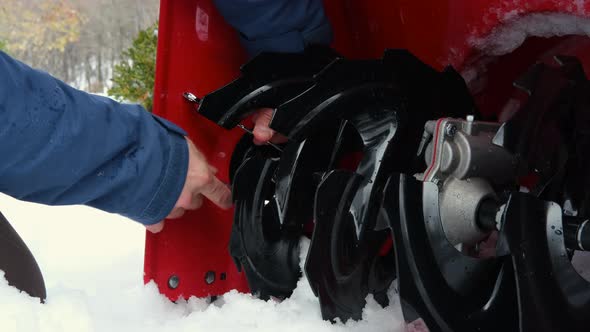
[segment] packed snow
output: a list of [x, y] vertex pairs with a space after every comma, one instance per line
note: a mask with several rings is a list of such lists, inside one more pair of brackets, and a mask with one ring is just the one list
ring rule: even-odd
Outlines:
[[[502, 13], [501, 18], [502, 24], [494, 28], [492, 32], [484, 36], [469, 38], [469, 44], [483, 56], [477, 62], [471, 63], [461, 70], [461, 74], [473, 93], [479, 89], [477, 82], [478, 78], [487, 71], [487, 66], [498, 57], [512, 52], [522, 45], [530, 37], [542, 37], [546, 38], [573, 35], [590, 36], [590, 18], [569, 13], [536, 13], [521, 15], [522, 8]], [[521, 104], [512, 99], [501, 114], [501, 120], [505, 121]], [[583, 1], [576, 1], [576, 10], [582, 15], [583, 11]], [[496, 9], [498, 15], [500, 10]]]
[[522, 16], [518, 16], [516, 12], [510, 12], [505, 15], [506, 21], [504, 25], [498, 27], [489, 35], [483, 38], [474, 39], [470, 41], [473, 46], [488, 55], [497, 56], [507, 54], [513, 51], [521, 45], [529, 37], [551, 37], [571, 35], [590, 35], [590, 19], [586, 17], [562, 13], [535, 13]]
[[282, 331], [404, 331], [397, 297], [391, 291], [392, 305], [382, 309], [370, 296], [361, 321], [333, 324], [322, 320], [319, 305], [306, 280], [301, 280], [292, 297], [280, 303], [272, 301], [266, 302], [232, 290], [213, 303], [198, 298], [172, 303], [159, 293], [153, 282], [146, 285], [142, 283], [144, 232], [143, 227], [124, 218], [81, 206], [67, 207], [50, 207], [22, 202], [0, 195], [0, 209], [28, 244], [43, 271], [49, 297], [45, 304], [9, 286], [4, 278], [0, 276], [0, 332], [20, 331], [130, 332], [169, 331]]

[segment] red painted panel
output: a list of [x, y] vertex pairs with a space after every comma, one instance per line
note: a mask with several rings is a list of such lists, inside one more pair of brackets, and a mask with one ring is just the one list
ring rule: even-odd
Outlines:
[[[230, 132], [222, 129], [200, 117], [181, 95], [188, 90], [201, 96], [225, 84], [237, 76], [240, 64], [244, 62], [245, 56], [240, 47], [235, 32], [225, 24], [210, 0], [163, 0], [161, 6], [154, 105], [154, 112], [184, 127], [194, 142], [204, 153], [211, 164], [219, 170], [218, 176], [224, 181], [228, 181], [228, 165], [235, 143], [242, 133], [236, 130]], [[161, 291], [172, 299], [194, 295], [203, 296], [220, 294], [232, 289], [248, 291], [243, 274], [238, 272], [227, 250], [233, 211], [223, 211], [206, 202], [198, 211], [188, 213], [181, 219], [167, 221], [165, 229], [159, 234], [147, 234], [145, 253], [145, 281], [155, 280]], [[180, 282], [177, 289], [168, 288], [168, 279], [173, 275], [177, 276]], [[215, 271], [215, 281], [211, 284], [206, 284], [205, 277], [208, 271]], [[221, 273], [225, 273], [225, 280], [221, 280]]]

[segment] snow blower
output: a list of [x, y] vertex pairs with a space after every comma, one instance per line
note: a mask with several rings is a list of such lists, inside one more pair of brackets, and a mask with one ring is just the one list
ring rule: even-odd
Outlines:
[[[590, 142], [590, 85], [584, 70], [590, 65], [590, 3], [549, 0], [528, 1], [397, 1], [325, 0], [325, 7], [336, 36], [331, 47], [313, 46], [298, 54], [263, 53], [247, 60], [234, 31], [223, 21], [210, 0], [161, 1], [154, 112], [183, 126], [232, 189], [234, 210], [222, 211], [209, 204], [171, 223], [159, 234], [146, 234], [145, 281], [155, 280], [161, 292], [171, 299], [220, 295], [232, 289], [273, 300], [288, 298], [304, 273], [319, 302], [324, 320], [359, 320], [369, 293], [383, 306], [388, 305], [387, 291], [393, 286], [399, 294], [406, 323], [432, 331], [585, 331], [590, 322], [590, 284], [581, 274], [574, 258], [590, 248], [588, 177]], [[262, 107], [274, 109], [270, 128], [288, 138], [286, 144], [257, 146], [252, 143], [250, 114]], [[303, 263], [298, 241], [305, 236], [312, 242]]]

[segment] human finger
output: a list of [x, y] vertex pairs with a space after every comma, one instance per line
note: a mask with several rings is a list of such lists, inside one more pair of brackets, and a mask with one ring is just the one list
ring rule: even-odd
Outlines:
[[255, 117], [253, 117], [254, 123], [253, 136], [254, 134], [254, 144], [263, 144], [271, 140], [275, 132], [269, 127], [270, 122], [272, 118], [273, 110], [269, 108], [264, 108], [259, 110], [258, 110]]
[[200, 193], [211, 201], [218, 206], [225, 209], [230, 208], [232, 205], [231, 192], [227, 185], [222, 182], [216, 177], [212, 175], [211, 181], [204, 186], [200, 191]]
[[186, 211], [184, 207], [175, 206], [173, 209], [168, 215], [166, 218], [167, 219], [174, 219], [179, 218], [184, 215], [185, 211]]
[[161, 221], [155, 224], [145, 226], [147, 230], [151, 232], [152, 233], [157, 233], [161, 231], [164, 227], [164, 225], [165, 221]]

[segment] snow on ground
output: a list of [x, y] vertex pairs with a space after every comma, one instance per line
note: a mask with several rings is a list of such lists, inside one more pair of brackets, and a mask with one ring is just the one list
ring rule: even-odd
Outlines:
[[144, 286], [142, 282], [144, 233], [143, 227], [122, 217], [79, 206], [69, 207], [50, 207], [18, 201], [0, 194], [0, 209], [24, 239], [35, 256], [44, 274], [48, 295], [47, 303], [43, 304], [7, 284], [4, 278], [0, 277], [0, 332], [18, 332], [38, 331], [43, 332], [61, 331], [89, 332], [100, 331], [116, 332], [153, 331], [273, 331], [403, 331], [397, 298], [393, 300], [393, 306], [383, 309], [370, 298], [363, 314], [364, 321], [344, 324], [331, 324], [322, 320], [318, 304], [306, 280], [301, 280], [292, 297], [280, 303], [257, 300], [246, 294], [230, 292], [211, 305], [204, 299], [192, 298], [185, 302], [174, 304], [158, 293], [156, 285], [152, 283]]

